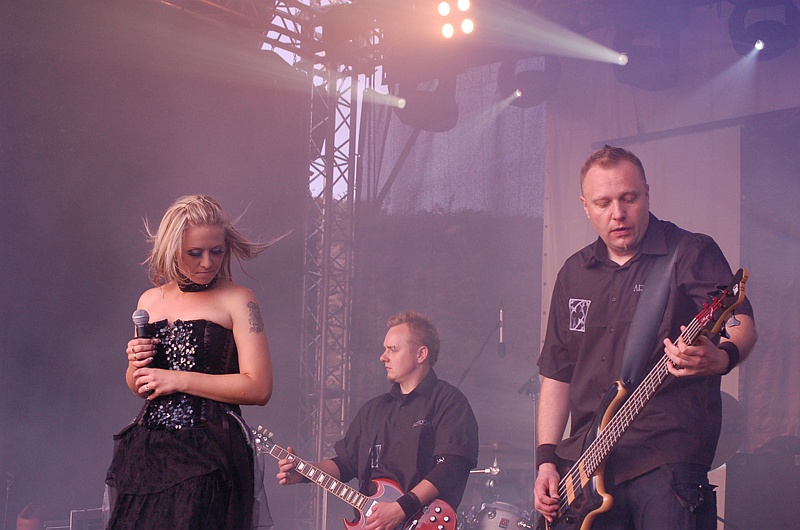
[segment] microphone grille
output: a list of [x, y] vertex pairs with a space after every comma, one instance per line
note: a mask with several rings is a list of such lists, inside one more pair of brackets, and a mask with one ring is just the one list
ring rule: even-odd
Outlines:
[[149, 315], [147, 311], [143, 309], [137, 309], [132, 315], [132, 319], [134, 324], [138, 326], [139, 325], [143, 325], [149, 323]]

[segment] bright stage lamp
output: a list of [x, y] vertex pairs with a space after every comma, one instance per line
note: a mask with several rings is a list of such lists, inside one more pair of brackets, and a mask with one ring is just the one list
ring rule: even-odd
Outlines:
[[468, 34], [472, 33], [474, 30], [474, 22], [470, 19], [464, 19], [461, 24], [461, 29], [463, 33]]
[[453, 37], [455, 32], [454, 29], [453, 25], [449, 23], [445, 23], [442, 27], [441, 32], [443, 36], [447, 39], [449, 39]]

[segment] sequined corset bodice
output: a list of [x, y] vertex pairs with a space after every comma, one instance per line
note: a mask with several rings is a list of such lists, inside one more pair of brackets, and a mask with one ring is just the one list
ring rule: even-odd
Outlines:
[[[189, 371], [213, 374], [238, 373], [238, 357], [232, 331], [213, 322], [204, 320], [175, 321], [171, 327], [166, 320], [148, 324], [153, 336], [161, 341], [158, 345], [152, 367], [180, 371]], [[175, 393], [170, 395], [159, 397], [148, 403], [143, 418], [144, 425], [150, 429], [178, 429], [200, 425], [205, 421], [209, 400], [187, 394]]]

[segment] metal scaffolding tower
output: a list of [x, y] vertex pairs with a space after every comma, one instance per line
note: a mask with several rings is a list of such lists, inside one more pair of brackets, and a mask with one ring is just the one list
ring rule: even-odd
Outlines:
[[[331, 71], [324, 85], [315, 87], [315, 102], [323, 106], [324, 112], [312, 111], [312, 121], [311, 212], [308, 218], [304, 252], [303, 317], [301, 364], [301, 386], [302, 396], [299, 431], [302, 441], [319, 459], [333, 455], [333, 444], [343, 436], [349, 409], [350, 375], [349, 329], [352, 299], [354, 186], [355, 170], [354, 160], [357, 83], [354, 76]], [[328, 498], [324, 490], [318, 489], [308, 510], [297, 512], [313, 514], [309, 525], [298, 528], [325, 528]]]

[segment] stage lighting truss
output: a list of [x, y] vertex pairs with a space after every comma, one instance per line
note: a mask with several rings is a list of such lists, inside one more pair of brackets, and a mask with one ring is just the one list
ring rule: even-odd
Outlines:
[[755, 58], [760, 61], [775, 59], [791, 48], [797, 45], [800, 40], [800, 8], [791, 0], [729, 0], [736, 6], [728, 21], [730, 38], [735, 51], [741, 55], [747, 55], [755, 52]]
[[330, 70], [344, 71], [371, 75], [380, 64], [381, 55], [378, 44], [380, 34], [370, 2], [360, 0], [322, 5], [304, 0], [160, 0], [163, 4], [215, 20], [257, 34], [262, 42], [262, 49], [276, 51], [290, 63], [304, 70], [314, 70], [315, 75]]

